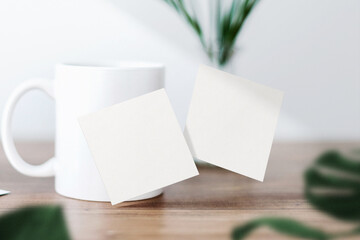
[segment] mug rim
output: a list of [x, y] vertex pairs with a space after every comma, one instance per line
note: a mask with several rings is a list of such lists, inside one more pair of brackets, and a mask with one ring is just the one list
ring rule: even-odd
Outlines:
[[164, 64], [159, 62], [145, 61], [141, 61], [123, 60], [125, 61], [103, 62], [65, 62], [57, 64], [56, 63], [56, 67], [63, 67], [68, 68], [83, 69], [104, 70], [145, 70], [164, 69], [165, 65]]

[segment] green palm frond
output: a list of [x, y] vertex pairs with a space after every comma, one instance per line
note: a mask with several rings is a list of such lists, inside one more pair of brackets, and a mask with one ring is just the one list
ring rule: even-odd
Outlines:
[[168, 5], [175, 9], [180, 16], [182, 16], [195, 32], [199, 38], [199, 39], [204, 50], [210, 59], [218, 64], [218, 65], [223, 66], [229, 61], [233, 54], [237, 37], [239, 34], [247, 18], [259, 0], [233, 0], [229, 8], [222, 12], [224, 5], [223, 1], [219, 0], [216, 0], [215, 20], [216, 34], [216, 42], [215, 44], [210, 41], [204, 40], [209, 38], [205, 38], [202, 28], [195, 14], [191, 14], [187, 5], [184, 0], [164, 0]]

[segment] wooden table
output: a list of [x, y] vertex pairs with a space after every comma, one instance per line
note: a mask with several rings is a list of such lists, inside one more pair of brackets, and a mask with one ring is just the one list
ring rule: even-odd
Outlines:
[[[0, 188], [12, 191], [10, 195], [0, 197], [0, 214], [17, 208], [21, 206], [39, 204], [59, 204], [63, 206], [72, 237], [76, 239], [96, 240], [103, 239], [229, 239], [229, 235], [233, 227], [260, 216], [283, 216], [305, 221], [309, 224], [331, 231], [344, 230], [351, 228], [352, 224], [341, 223], [314, 210], [304, 199], [302, 195], [302, 172], [316, 156], [325, 150], [334, 148], [346, 151], [358, 147], [360, 143], [278, 143], [274, 144], [271, 154], [265, 181], [261, 183], [216, 167], [199, 167], [200, 176], [185, 181], [166, 188], [164, 194], [154, 199], [135, 202], [128, 202], [114, 206], [108, 203], [91, 202], [71, 199], [60, 196], [54, 192], [54, 178], [33, 178], [24, 176], [16, 172], [7, 161], [1, 148], [0, 151]], [[20, 143], [17, 147], [22, 156], [32, 163], [39, 163], [53, 155], [53, 143]], [[250, 235], [250, 239], [289, 239], [264, 228]]]

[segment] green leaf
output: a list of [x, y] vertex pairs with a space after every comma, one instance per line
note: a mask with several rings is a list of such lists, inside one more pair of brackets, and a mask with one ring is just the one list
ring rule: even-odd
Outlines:
[[219, 48], [218, 63], [221, 65], [225, 65], [229, 60], [233, 54], [236, 41], [238, 35], [244, 23], [251, 11], [259, 0], [233, 0], [233, 1], [229, 10], [224, 16], [220, 25], [220, 30], [218, 30], [219, 36], [218, 35], [219, 43]]
[[40, 240], [44, 239], [49, 240], [70, 240], [70, 237], [68, 233], [62, 212], [61, 208], [57, 206], [39, 206], [37, 207], [28, 207], [17, 210], [13, 212], [8, 213], [0, 217], [0, 238], [8, 240]]
[[332, 216], [342, 220], [353, 221], [360, 221], [360, 162], [352, 159], [348, 159], [338, 152], [334, 151], [329, 151], [319, 156], [314, 165], [309, 168], [305, 173], [305, 195], [308, 201], [316, 208]]
[[189, 11], [188, 8], [183, 0], [164, 0], [167, 4], [176, 10], [186, 21], [198, 36], [204, 50], [211, 60], [216, 60], [219, 65], [225, 65], [229, 61], [233, 54], [237, 37], [246, 19], [258, 1], [259, 0], [233, 0], [230, 8], [221, 13], [222, 5], [222, 0], [217, 0], [216, 4], [217, 4], [215, 16], [216, 16], [216, 37], [217, 43], [216, 45], [217, 49], [213, 49], [215, 44], [206, 42], [205, 39], [207, 39], [204, 35], [194, 10], [192, 15]]
[[232, 233], [232, 240], [240, 240], [245, 238], [252, 232], [258, 228], [264, 226], [268, 227], [280, 233], [285, 234], [289, 236], [296, 237], [304, 239], [319, 240], [325, 240], [346, 237], [344, 236], [349, 236], [358, 235], [360, 232], [360, 227], [356, 228], [353, 230], [346, 232], [331, 234], [325, 232], [321, 230], [311, 227], [305, 225], [297, 221], [291, 219], [285, 218], [260, 218], [247, 223], [234, 229]]
[[326, 233], [322, 231], [302, 224], [302, 223], [286, 218], [262, 218], [250, 222], [242, 226], [235, 228], [232, 234], [232, 239], [237, 240], [243, 239], [256, 229], [263, 226], [266, 226], [280, 233], [286, 234], [290, 236], [299, 237], [307, 239], [322, 240], [330, 239], [331, 236]]
[[[325, 213], [343, 220], [356, 221], [360, 221], [360, 161], [348, 158], [336, 151], [328, 151], [317, 158], [315, 162], [304, 174], [305, 186], [305, 195], [308, 201], [316, 208]], [[235, 228], [232, 234], [232, 238], [238, 240], [243, 239], [256, 229], [262, 226], [266, 226], [280, 233], [286, 234], [290, 236], [306, 239], [322, 240], [342, 238], [346, 236], [360, 235], [360, 226], [350, 231], [338, 233], [330, 234], [318, 229], [307, 226], [299, 222], [290, 219], [282, 218], [262, 218], [250, 222], [244, 225]]]
[[349, 174], [354, 174], [359, 176], [360, 178], [360, 159], [350, 159], [346, 157], [343, 156], [343, 155], [336, 151], [333, 150], [331, 151], [326, 152], [318, 157], [315, 164], [318, 166], [325, 167], [337, 170], [344, 171]]
[[192, 16], [186, 5], [183, 0], [164, 0], [168, 5], [172, 7], [177, 11], [179, 15], [181, 15], [195, 32], [199, 38], [202, 45], [205, 51], [207, 51], [208, 48], [203, 36], [202, 29], [195, 15]]

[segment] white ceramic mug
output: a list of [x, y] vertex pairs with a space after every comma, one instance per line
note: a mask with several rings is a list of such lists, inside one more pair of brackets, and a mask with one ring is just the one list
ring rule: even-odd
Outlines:
[[[123, 101], [164, 87], [164, 65], [155, 63], [135, 62], [120, 62], [112, 65], [96, 65], [62, 64], [56, 66], [55, 80], [33, 79], [25, 82], [16, 88], [9, 98], [4, 110], [1, 131], [4, 150], [7, 157], [14, 168], [23, 174], [36, 177], [44, 177], [55, 176], [55, 189], [57, 193], [68, 197], [85, 200], [100, 201], [109, 201], [105, 188], [90, 153], [77, 119], [80, 116]], [[56, 124], [55, 157], [42, 164], [36, 166], [27, 163], [20, 157], [15, 147], [11, 131], [11, 120], [15, 105], [22, 95], [31, 89], [40, 89], [56, 101]], [[139, 200], [153, 197], [161, 194], [162, 190], [158, 190], [141, 196], [131, 200]]]

